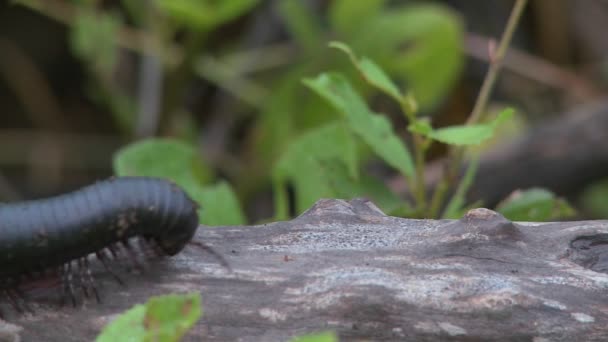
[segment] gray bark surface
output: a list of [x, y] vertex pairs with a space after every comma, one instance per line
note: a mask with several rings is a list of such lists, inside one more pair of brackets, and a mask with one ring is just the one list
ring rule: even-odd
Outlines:
[[386, 216], [369, 201], [322, 200], [305, 213], [292, 221], [255, 226], [220, 227], [199, 229], [195, 240], [203, 241], [225, 257], [233, 271], [228, 271], [213, 258], [191, 246], [175, 257], [154, 263], [145, 273], [122, 276], [127, 285], [123, 288], [105, 274], [96, 275], [104, 302], [85, 300], [76, 308], [38, 301], [31, 303], [37, 313], [7, 317], [8, 322], [0, 326], [0, 339], [8, 340], [19, 335], [22, 341], [90, 341], [118, 314], [154, 295], [197, 291], [202, 294], [204, 315], [187, 337], [187, 341], [287, 341], [293, 336], [327, 330], [336, 330], [342, 341], [361, 340], [382, 341], [608, 341], [608, 221], [547, 223], [513, 223], [487, 208], [472, 210], [460, 220], [412, 220]]

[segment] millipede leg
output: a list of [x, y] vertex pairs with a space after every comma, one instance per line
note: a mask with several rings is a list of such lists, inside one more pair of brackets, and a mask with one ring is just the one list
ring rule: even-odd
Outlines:
[[108, 264], [105, 256], [103, 251], [99, 251], [97, 252], [96, 253], [97, 259], [101, 262], [104, 267], [120, 285], [124, 286], [125, 284], [121, 279], [111, 268]]
[[71, 262], [67, 262], [63, 267], [62, 273], [63, 289], [62, 304], [64, 304], [64, 300], [69, 296], [71, 300], [74, 307], [76, 306], [76, 301], [74, 293], [72, 272], [71, 267]]
[[157, 257], [161, 257], [165, 256], [165, 253], [164, 252], [157, 241], [158, 240], [153, 239], [149, 238], [151, 239], [147, 239], [148, 244], [151, 246], [154, 253]]
[[153, 247], [148, 239], [143, 237], [139, 237], [137, 240], [139, 248], [142, 252], [144, 256], [145, 259], [153, 259], [157, 257], [157, 256]]
[[79, 279], [80, 277], [80, 285], [83, 292], [86, 298], [89, 298], [88, 286], [88, 282], [85, 278], [85, 272], [83, 258], [81, 258], [77, 260]]
[[140, 272], [144, 270], [143, 264], [140, 263], [135, 252], [132, 247], [128, 240], [124, 240], [123, 239], [122, 244], [127, 252], [128, 255], [134, 268]]
[[118, 258], [118, 253], [117, 249], [115, 245], [109, 245], [107, 248], [110, 252], [113, 258], [116, 259]]
[[5, 295], [9, 300], [11, 304], [15, 309], [17, 311], [20, 313], [22, 313], [24, 312], [20, 305], [19, 304], [17, 299], [15, 295], [11, 290], [12, 289], [5, 289], [3, 292]]
[[95, 297], [97, 302], [100, 303], [101, 301], [98, 291], [95, 285], [95, 281], [89, 266], [88, 257], [84, 257], [83, 259], [83, 263], [86, 274], [86, 278], [89, 285]]
[[199, 241], [191, 241], [188, 243], [198, 247], [208, 253], [214, 257], [218, 260], [220, 264], [230, 271], [232, 271], [231, 267], [230, 266], [223, 256], [221, 255], [212, 248], [209, 246]]
[[13, 292], [17, 298], [21, 300], [21, 302], [27, 311], [28, 311], [33, 314], [35, 313], [35, 312], [29, 304], [27, 299], [25, 293], [22, 291], [17, 287], [16, 287], [13, 289], [8, 291], [13, 291]]

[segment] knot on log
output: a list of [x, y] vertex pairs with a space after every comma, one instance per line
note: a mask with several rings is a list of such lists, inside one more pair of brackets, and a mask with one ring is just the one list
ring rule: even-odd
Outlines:
[[586, 236], [576, 237], [570, 244], [571, 249], [569, 258], [574, 262], [584, 267], [592, 270], [596, 272], [608, 273], [608, 234], [604, 233], [597, 234]]
[[357, 216], [363, 219], [385, 217], [386, 214], [367, 198], [356, 198], [348, 201], [339, 199], [322, 199], [318, 201], [309, 209], [300, 215], [297, 219], [308, 218], [317, 218], [327, 216]]
[[[485, 237], [484, 239], [495, 240], [505, 240], [518, 241], [522, 239], [522, 234], [517, 225], [507, 219], [499, 213], [485, 208], [477, 208], [469, 211], [458, 221], [463, 227], [467, 236], [476, 238]], [[468, 234], [473, 234], [472, 236]]]

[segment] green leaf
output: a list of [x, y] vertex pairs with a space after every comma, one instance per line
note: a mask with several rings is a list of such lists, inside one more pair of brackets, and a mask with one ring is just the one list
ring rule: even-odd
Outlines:
[[257, 4], [259, 0], [232, 0], [228, 1], [206, 0], [160, 0], [156, 2], [160, 10], [164, 12], [174, 20], [194, 30], [201, 32], [207, 32], [224, 23], [234, 19], [242, 15], [250, 10]]
[[169, 295], [151, 298], [146, 305], [147, 308], [143, 323], [146, 329], [145, 341], [164, 341], [168, 342], [179, 341], [185, 334], [198, 320], [202, 316], [202, 311], [200, 294], [196, 293], [188, 295]]
[[318, 161], [323, 160], [336, 159], [342, 161], [346, 167], [348, 175], [356, 180], [359, 176], [358, 171], [358, 161], [356, 145], [353, 137], [346, 126], [340, 122], [334, 122], [310, 131], [291, 142], [275, 165], [273, 171], [273, 185], [275, 193], [275, 215], [277, 219], [284, 219], [288, 218], [286, 190], [287, 182], [291, 181], [295, 188], [297, 211], [301, 212], [307, 209], [321, 197], [333, 197], [331, 190], [327, 186], [325, 178], [321, 173]]
[[311, 52], [318, 51], [321, 46], [321, 37], [323, 37], [319, 20], [306, 6], [306, 2], [298, 0], [283, 0], [278, 3], [279, 7], [278, 8], [288, 29], [294, 37], [295, 41], [302, 46], [303, 46], [306, 51]]
[[138, 341], [175, 342], [179, 341], [196, 322], [202, 314], [200, 294], [191, 294], [189, 295], [169, 295], [151, 298], [145, 305], [138, 304], [108, 324], [97, 338], [95, 342]]
[[428, 136], [433, 133], [433, 129], [429, 121], [425, 118], [420, 118], [411, 123], [408, 127], [408, 129], [410, 132]]
[[595, 218], [608, 218], [608, 178], [600, 181], [595, 182], [588, 186], [582, 191], [581, 198], [581, 203], [583, 208], [585, 212], [589, 214]]
[[351, 61], [359, 71], [365, 80], [370, 84], [390, 96], [399, 103], [402, 103], [403, 97], [400, 90], [378, 65], [366, 57], [358, 58], [357, 57], [349, 46], [341, 42], [330, 42], [329, 46], [337, 49], [347, 54]]
[[290, 340], [290, 342], [338, 342], [338, 338], [336, 334], [333, 332], [323, 332], [321, 333], [313, 334], [297, 337]]
[[414, 173], [414, 168], [411, 156], [407, 148], [392, 130], [392, 125], [385, 116], [374, 114], [363, 100], [355, 91], [345, 77], [338, 73], [324, 73], [315, 78], [303, 80], [305, 84], [331, 103], [335, 108], [346, 116], [347, 122], [353, 131], [363, 139], [370, 148], [387, 163], [408, 177], [412, 177]]
[[76, 55], [88, 63], [89, 63], [93, 70], [103, 74], [110, 74], [113, 70], [117, 61], [118, 51], [116, 39], [119, 33], [118, 31], [122, 23], [118, 16], [106, 13], [97, 13], [87, 10], [81, 10], [75, 17], [71, 32], [70, 40], [72, 48]]
[[494, 134], [496, 127], [505, 121], [510, 119], [514, 113], [513, 109], [508, 108], [501, 112], [496, 119], [489, 123], [485, 124], [452, 126], [431, 131], [427, 135], [428, 137], [441, 142], [452, 145], [476, 145], [481, 143], [486, 140], [491, 138]]
[[142, 25], [146, 20], [146, 16], [150, 8], [148, 4], [140, 0], [121, 0], [122, 5], [131, 20], [133, 20], [136, 25]]
[[195, 188], [191, 193], [194, 200], [201, 204], [200, 213], [199, 217], [202, 224], [213, 226], [226, 225], [241, 225], [247, 223], [238, 199], [229, 183], [222, 181], [216, 184], [205, 186], [201, 188]]
[[342, 34], [343, 40], [348, 41], [354, 50], [371, 58], [396, 80], [405, 82], [422, 109], [428, 109], [438, 104], [447, 94], [458, 79], [464, 63], [463, 44], [463, 25], [457, 13], [444, 6], [433, 4], [418, 4], [420, 5], [393, 6], [377, 13], [372, 12], [350, 26], [351, 30]]
[[360, 27], [361, 23], [378, 14], [387, 0], [367, 0], [363, 1], [341, 0], [334, 0], [330, 2], [329, 14], [331, 25], [335, 30], [342, 34], [347, 34], [356, 30]]
[[114, 167], [115, 173], [119, 176], [141, 176], [162, 177], [170, 179], [180, 185], [187, 186], [198, 184], [202, 184], [210, 182], [212, 178], [212, 172], [202, 160], [198, 152], [190, 145], [177, 140], [152, 138], [133, 143], [117, 151], [114, 157]]
[[134, 341], [143, 341], [146, 332], [143, 323], [146, 312], [146, 305], [139, 304], [134, 306], [134, 307], [123, 313], [107, 325], [96, 339], [96, 342]]
[[558, 198], [551, 192], [545, 189], [537, 188], [533, 188], [525, 191], [517, 190], [497, 206], [496, 210], [501, 213], [507, 218], [514, 221], [546, 221], [560, 219], [572, 216], [575, 212], [573, 208], [568, 205], [566, 201]]

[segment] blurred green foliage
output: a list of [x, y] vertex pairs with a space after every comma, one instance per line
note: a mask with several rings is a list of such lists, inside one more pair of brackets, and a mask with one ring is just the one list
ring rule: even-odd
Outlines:
[[[256, 157], [271, 161], [277, 155], [276, 146], [282, 146], [303, 131], [330, 121], [336, 117], [326, 104], [300, 88], [300, 79], [327, 69], [349, 75], [354, 71], [337, 55], [326, 52], [327, 37], [337, 38], [348, 43], [355, 50], [374, 60], [399, 83], [406, 84], [425, 110], [437, 106], [453, 85], [461, 71], [463, 62], [462, 41], [463, 30], [461, 21], [456, 14], [445, 7], [427, 4], [400, 6], [388, 8], [383, 1], [357, 1], [337, 0], [331, 2], [326, 32], [319, 37], [320, 19], [306, 11], [287, 11], [294, 5], [284, 5], [282, 13], [288, 12], [289, 18], [298, 17], [296, 25], [289, 25], [293, 36], [304, 52], [300, 58], [295, 60], [290, 70], [277, 80], [272, 96], [261, 111], [261, 117], [257, 128]], [[363, 90], [367, 99], [374, 94], [370, 88]]]
[[220, 25], [237, 17], [247, 12], [260, 1], [258, 0], [232, 0], [228, 1], [206, 0], [160, 0], [155, 3], [162, 12], [175, 22], [188, 28], [195, 31], [208, 32]]
[[[43, 0], [18, 0], [25, 6], [61, 19], [70, 25], [71, 47], [88, 71], [88, 94], [111, 113], [118, 129], [128, 138], [135, 138], [138, 110], [137, 92], [116, 76], [121, 52], [132, 51], [142, 58], [153, 56], [158, 59], [164, 87], [155, 97], [161, 103], [158, 136], [173, 136], [173, 139], [148, 139], [135, 142], [116, 153], [114, 166], [116, 175], [144, 175], [170, 178], [183, 187], [202, 207], [201, 222], [211, 225], [246, 223], [242, 208], [258, 193], [271, 186], [274, 193], [274, 219], [285, 219], [304, 210], [321, 197], [369, 197], [388, 213], [416, 217], [454, 217], [469, 207], [464, 198], [476, 172], [473, 164], [449, 200], [443, 192], [431, 199], [425, 197], [424, 162], [427, 150], [434, 142], [460, 146], [479, 145], [494, 136], [498, 127], [514, 115], [509, 109], [499, 113], [495, 119], [480, 124], [433, 128], [433, 110], [441, 104], [461, 73], [463, 65], [463, 23], [456, 13], [444, 6], [428, 3], [393, 4], [383, 0], [354, 1], [332, 0], [323, 16], [303, 0], [283, 0], [276, 3], [277, 12], [291, 37], [283, 64], [268, 71], [247, 72], [247, 51], [235, 53], [233, 40], [213, 42], [213, 53], [209, 48], [212, 34], [238, 19], [245, 17], [260, 4], [260, 0], [168, 0], [144, 1], [122, 0], [116, 6], [102, 6], [98, 0], [70, 0], [72, 12], [66, 17], [50, 10]], [[244, 141], [236, 153], [238, 160], [228, 166], [217, 159], [202, 160], [204, 148], [195, 148], [201, 133], [194, 126], [200, 121], [182, 99], [190, 83], [199, 77], [233, 94], [250, 106]], [[384, 182], [362, 171], [372, 158], [378, 159], [402, 175], [413, 192], [413, 200], [402, 199], [388, 189]], [[387, 115], [375, 111], [372, 101], [381, 93], [394, 100], [407, 120], [411, 141], [407, 143]], [[277, 50], [272, 46], [255, 47], [262, 59], [273, 59]], [[290, 193], [292, 188], [294, 192], [292, 207]]]
[[121, 25], [121, 21], [119, 17], [110, 13], [98, 17], [93, 11], [84, 11], [76, 17], [71, 33], [71, 42], [73, 50], [77, 56], [84, 60], [88, 61], [88, 65], [93, 69], [100, 74], [106, 74], [112, 72], [116, 63], [118, 50], [116, 43], [116, 36]]
[[524, 191], [516, 191], [510, 196], [497, 206], [496, 210], [501, 213], [507, 218], [514, 221], [530, 221], [537, 222], [554, 220], [573, 216], [575, 213], [574, 209], [564, 200], [555, 196], [551, 191], [539, 188], [534, 188]]
[[396, 136], [387, 117], [372, 112], [362, 98], [356, 93], [347, 79], [343, 75], [336, 73], [324, 73], [313, 79], [306, 80], [306, 84], [327, 100], [339, 111], [345, 115], [346, 123], [376, 154], [406, 177], [411, 177], [415, 171], [410, 153], [403, 141]]
[[123, 313], [106, 326], [96, 339], [97, 342], [118, 342], [125, 341], [158, 342], [178, 342], [190, 330], [202, 315], [201, 299], [200, 294], [179, 295], [174, 294], [150, 298], [146, 304], [139, 304]]
[[332, 332], [324, 332], [320, 333], [312, 334], [296, 337], [290, 340], [290, 342], [338, 342], [339, 340], [336, 334]]
[[214, 225], [236, 225], [245, 223], [245, 219], [238, 200], [231, 186], [223, 181], [213, 184], [211, 173], [194, 147], [184, 142], [170, 139], [149, 139], [137, 142], [117, 151], [114, 160], [114, 166], [115, 174], [119, 176], [139, 176], [160, 177], [170, 179], [183, 188], [199, 205], [199, 216], [201, 224]]
[[594, 183], [586, 187], [582, 192], [580, 196], [580, 200], [582, 205], [588, 212], [591, 217], [600, 218], [604, 218], [608, 217], [608, 201], [606, 200], [608, 197], [608, 178]]

